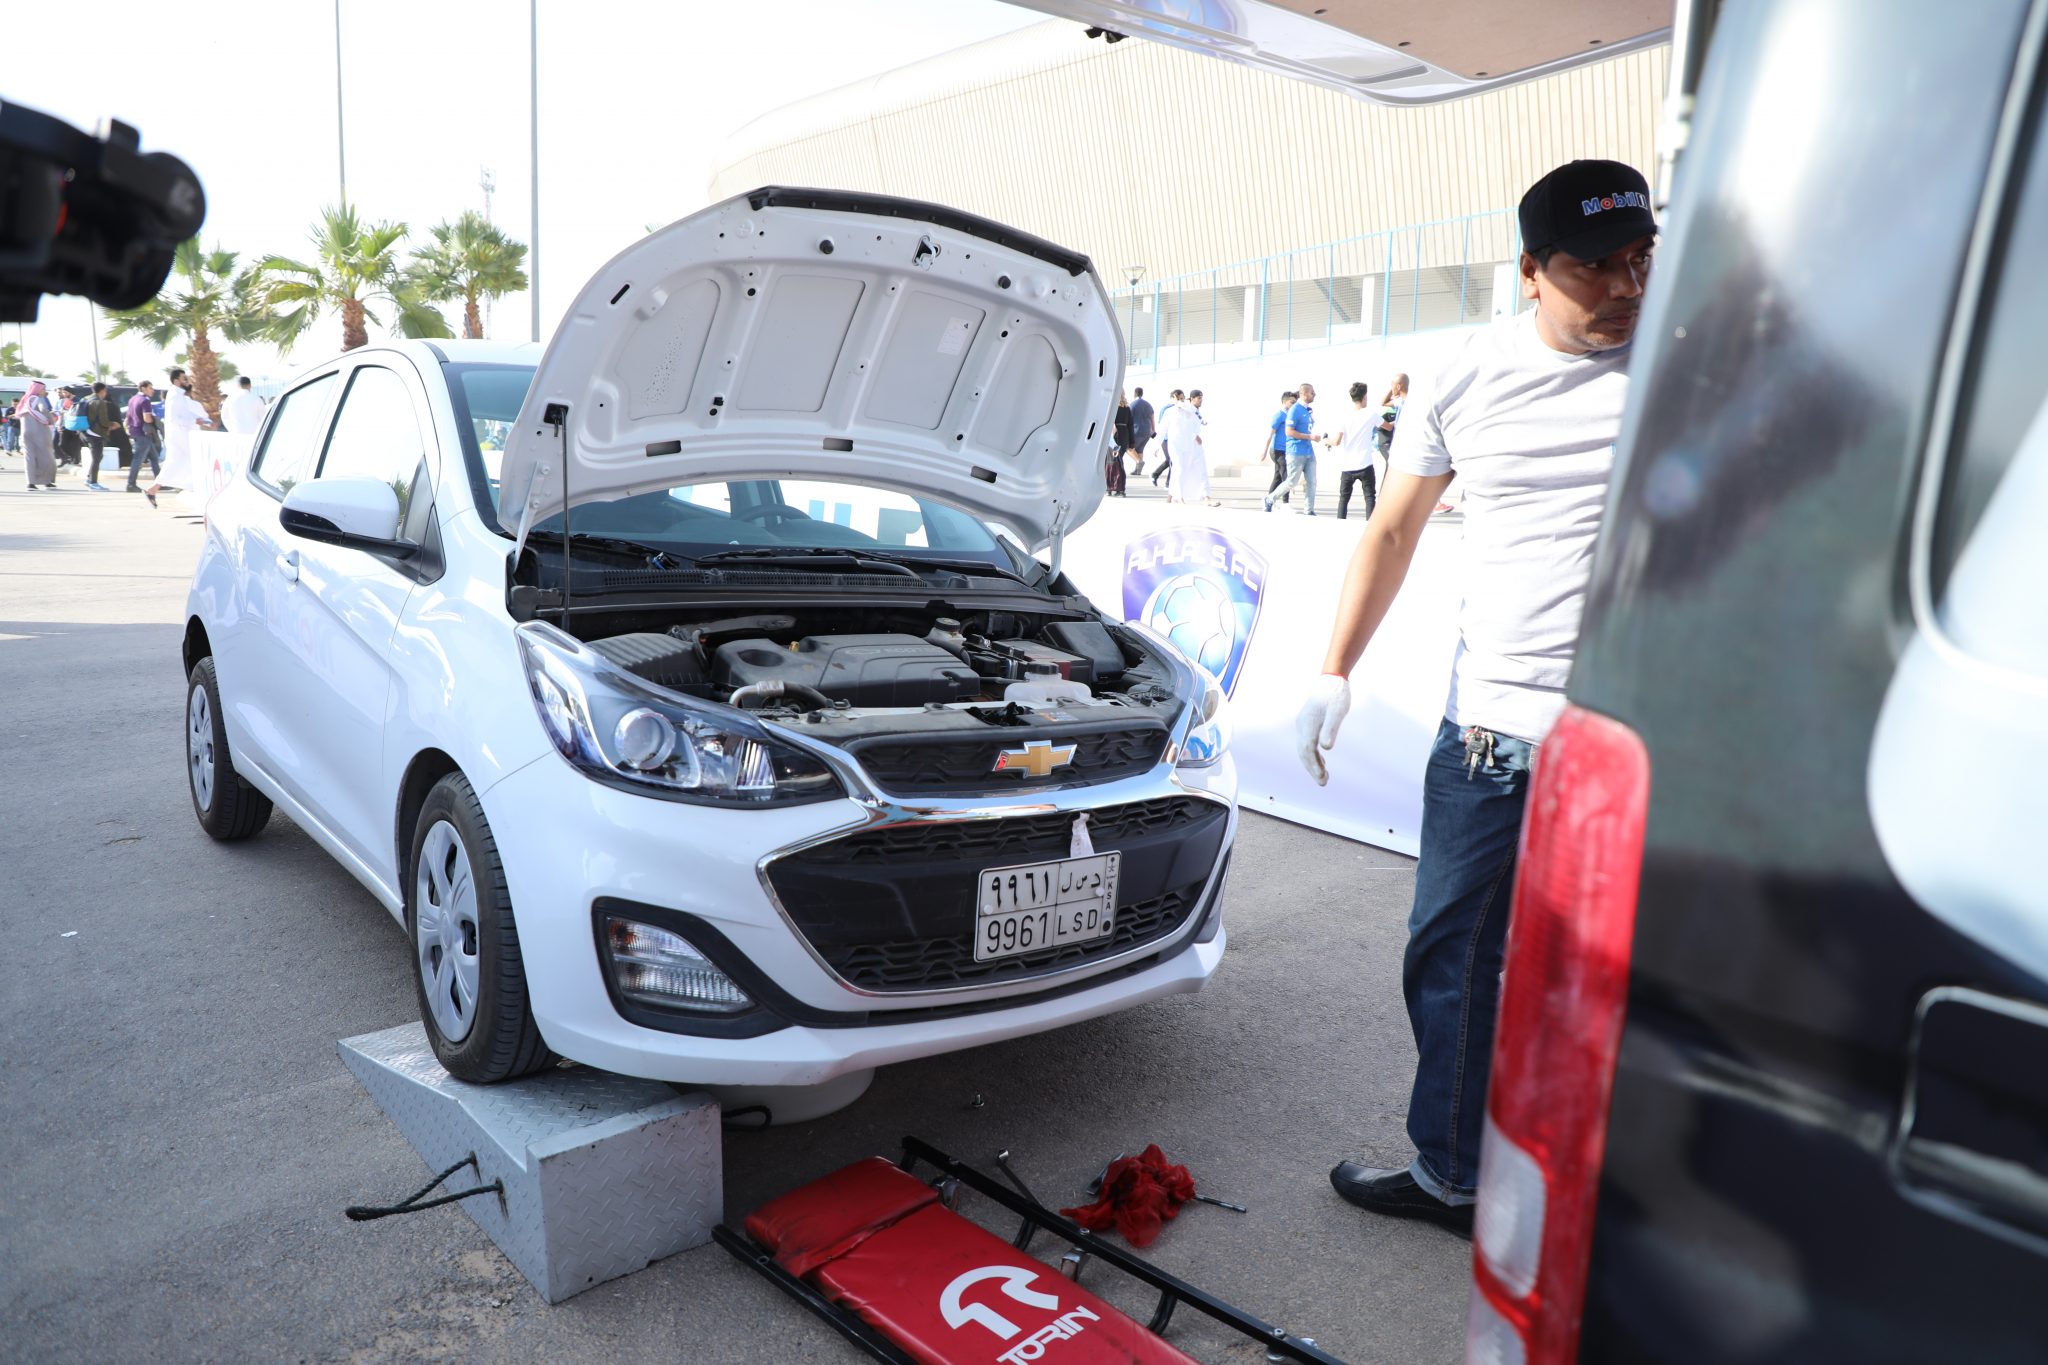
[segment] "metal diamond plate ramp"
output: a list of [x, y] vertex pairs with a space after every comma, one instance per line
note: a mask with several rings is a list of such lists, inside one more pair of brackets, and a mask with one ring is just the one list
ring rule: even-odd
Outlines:
[[[551, 1304], [706, 1241], [723, 1214], [720, 1107], [708, 1095], [678, 1095], [668, 1085], [569, 1066], [503, 1085], [481, 1086], [454, 1080], [438, 1063], [419, 1023], [340, 1041], [341, 1058], [435, 1173], [475, 1153], [482, 1185], [502, 1178], [503, 1196], [481, 1195], [458, 1203]], [[467, 1170], [451, 1178], [451, 1188], [469, 1185]]]

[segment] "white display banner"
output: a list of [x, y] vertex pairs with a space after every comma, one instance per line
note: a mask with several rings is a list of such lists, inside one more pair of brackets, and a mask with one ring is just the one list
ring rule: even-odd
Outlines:
[[186, 495], [203, 507], [242, 471], [251, 453], [254, 434], [198, 430], [192, 433], [192, 458], [200, 476], [197, 487]]
[[1150, 625], [1222, 680], [1228, 692], [1243, 807], [1410, 855], [1418, 852], [1423, 770], [1444, 711], [1457, 637], [1461, 532], [1458, 524], [1431, 524], [1418, 543], [1405, 585], [1352, 676], [1353, 706], [1334, 749], [1326, 756], [1330, 785], [1318, 787], [1296, 758], [1295, 720], [1306, 691], [1321, 670], [1338, 589], [1365, 520], [1110, 500], [1066, 541], [1063, 569], [1096, 605], [1110, 614]]

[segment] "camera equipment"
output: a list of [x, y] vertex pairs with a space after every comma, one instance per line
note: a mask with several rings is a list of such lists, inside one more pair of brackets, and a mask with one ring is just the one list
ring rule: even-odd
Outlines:
[[205, 195], [195, 174], [184, 162], [164, 152], [141, 153], [137, 129], [112, 120], [104, 137], [94, 137], [44, 113], [0, 101], [0, 322], [34, 322], [42, 294], [83, 294], [106, 309], [136, 308], [154, 297], [171, 269], [177, 244], [197, 233], [205, 218]]

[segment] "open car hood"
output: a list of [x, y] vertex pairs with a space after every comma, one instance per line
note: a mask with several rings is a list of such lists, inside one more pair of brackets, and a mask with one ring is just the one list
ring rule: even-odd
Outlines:
[[1021, 7], [1070, 19], [1119, 35], [1138, 36], [1271, 70], [1388, 105], [1421, 104], [1442, 101], [1525, 80], [1669, 40], [1675, 0], [1418, 0], [1010, 0]]
[[1087, 257], [969, 214], [910, 200], [833, 191], [766, 188], [723, 202], [651, 234], [613, 259], [587, 283], [546, 348], [505, 450], [501, 473], [504, 515], [522, 543], [530, 527], [571, 503], [610, 500], [681, 484], [744, 477], [830, 478], [936, 497], [1015, 530], [1034, 551], [1090, 516], [1104, 495], [1103, 464], [1123, 368], [1122, 340], [1106, 293]]

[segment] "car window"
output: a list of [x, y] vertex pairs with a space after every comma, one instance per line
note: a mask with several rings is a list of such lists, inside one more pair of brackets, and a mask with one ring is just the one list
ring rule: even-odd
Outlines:
[[337, 375], [326, 374], [284, 395], [278, 402], [275, 419], [269, 423], [263, 443], [252, 464], [253, 477], [279, 493], [288, 493], [295, 484], [311, 477], [320, 447], [319, 438]]
[[2022, 534], [2005, 505], [2042, 486], [2044, 464], [2048, 464], [2048, 348], [2048, 256], [2039, 245], [2048, 239], [2048, 120], [2037, 95], [2030, 150], [2022, 154], [2017, 186], [1986, 281], [1983, 306], [1967, 364], [1932, 542], [1931, 583], [1942, 624], [1955, 641], [1981, 660], [2048, 674], [2048, 628], [2039, 614], [1986, 620], [2003, 595], [1990, 591], [1992, 580], [2037, 587], [2048, 580], [2048, 542], [2035, 529]]
[[408, 523], [413, 493], [421, 479], [425, 446], [410, 389], [395, 371], [379, 366], [362, 366], [354, 372], [337, 416], [320, 469], [320, 478], [346, 475], [371, 476], [391, 485], [399, 497], [401, 523]]
[[456, 405], [459, 427], [464, 425], [474, 469], [480, 470], [491, 509], [498, 507], [500, 469], [506, 440], [531, 385], [534, 370], [532, 366], [499, 365], [450, 366], [450, 395]]
[[[765, 503], [780, 503], [787, 511], [763, 512], [764, 522], [800, 539], [774, 542], [800, 544], [823, 537], [821, 544], [873, 545], [912, 548], [935, 548], [928, 527], [950, 510], [939, 507], [929, 513], [920, 501], [904, 493], [828, 481], [788, 479], [685, 485], [669, 489], [669, 497], [728, 516]], [[990, 548], [985, 531], [968, 518], [965, 531], [953, 527], [948, 547], [982, 552]]]
[[[993, 532], [970, 514], [934, 499], [821, 478], [791, 479], [758, 478], [674, 486], [662, 491], [579, 505], [572, 511], [572, 528], [581, 532], [626, 537], [658, 545], [692, 557], [729, 548], [927, 550], [941, 557], [983, 559], [995, 566], [1008, 567], [1013, 561], [999, 549]], [[535, 529], [558, 532], [562, 519], [559, 513], [538, 522]]]

